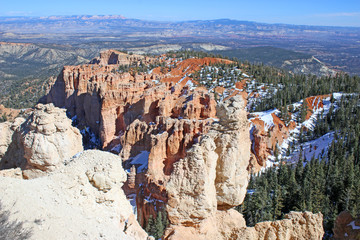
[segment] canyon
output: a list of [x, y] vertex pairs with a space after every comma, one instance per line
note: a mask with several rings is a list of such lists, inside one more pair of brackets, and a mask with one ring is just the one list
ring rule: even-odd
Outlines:
[[[106, 235], [110, 229], [117, 236], [146, 240], [147, 235], [140, 227], [146, 225], [151, 217], [157, 216], [158, 212], [165, 212], [169, 223], [164, 234], [163, 239], [319, 239], [324, 235], [322, 213], [290, 212], [282, 220], [258, 223], [253, 227], [247, 227], [243, 215], [233, 208], [243, 203], [246, 194], [250, 173], [260, 171], [267, 163], [270, 153], [290, 135], [289, 131], [298, 127], [295, 122], [287, 124], [273, 112], [274, 125], [270, 126], [260, 116], [248, 119], [247, 105], [248, 100], [244, 82], [228, 90], [212, 92], [195, 80], [194, 75], [206, 67], [222, 64], [233, 65], [231, 60], [209, 57], [180, 59], [163, 55], [158, 58], [109, 50], [103, 52], [88, 64], [73, 66], [65, 66], [47, 94], [28, 116], [15, 118], [14, 122], [1, 123], [0, 128], [7, 132], [1, 139], [1, 188], [5, 188], [13, 181], [17, 183], [6, 191], [21, 191], [22, 187], [46, 189], [46, 184], [51, 187], [50, 195], [59, 194], [58, 181], [66, 186], [75, 185], [69, 192], [78, 196], [78, 202], [74, 203], [68, 199], [58, 199], [71, 204], [93, 203], [103, 208], [101, 218], [109, 228], [93, 232], [80, 226], [75, 232], [85, 232], [84, 238], [97, 235], [105, 239], [115, 239]], [[83, 151], [83, 141], [100, 141], [99, 148], [112, 154], [101, 151]], [[309, 110], [309, 118], [320, 105], [313, 99], [307, 103], [316, 106]], [[82, 139], [80, 132], [90, 133], [92, 139]], [[93, 226], [93, 215], [89, 215], [88, 227]], [[4, 203], [8, 207], [13, 200], [9, 196]], [[27, 181], [20, 179], [14, 180], [9, 177], [32, 179]], [[132, 208], [127, 201], [125, 195], [132, 201]], [[126, 206], [124, 212], [118, 206]], [[60, 179], [68, 178], [68, 183]], [[110, 214], [109, 209], [117, 209]], [[110, 218], [114, 222], [106, 224]], [[21, 220], [27, 220], [20, 216], [16, 215]], [[44, 224], [52, 225], [50, 220]], [[34, 215], [39, 218], [47, 217]]]

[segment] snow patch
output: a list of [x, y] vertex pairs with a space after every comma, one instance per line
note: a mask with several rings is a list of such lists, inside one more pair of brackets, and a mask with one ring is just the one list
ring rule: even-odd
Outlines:
[[121, 153], [120, 152], [122, 148], [121, 144], [119, 144], [117, 145], [110, 150], [117, 153]]
[[[274, 110], [270, 110], [262, 112], [256, 112], [252, 114], [257, 116], [254, 118], [258, 118], [264, 122], [264, 126], [266, 131], [269, 131], [267, 130], [275, 125], [273, 119], [274, 121], [272, 114], [273, 113], [275, 114], [279, 112], [277, 109], [272, 109]], [[252, 119], [254, 119], [253, 117]]]
[[353, 230], [360, 230], [360, 226], [356, 226], [355, 223], [355, 221], [352, 221], [351, 223], [346, 226], [351, 226]]
[[135, 165], [140, 165], [137, 168], [137, 172], [141, 172], [146, 169], [148, 168], [148, 160], [150, 152], [146, 151], [142, 151], [141, 153], [134, 157], [132, 159], [130, 163], [130, 164]]
[[314, 140], [306, 142], [300, 145], [300, 148], [296, 150], [293, 155], [292, 159], [297, 161], [300, 157], [300, 151], [299, 149], [302, 148], [303, 154], [302, 153], [304, 159], [308, 160], [308, 161], [313, 157], [320, 159], [326, 154], [329, 147], [333, 141], [334, 139], [335, 132], [330, 132]]
[[189, 89], [194, 89], [195, 87], [194, 88], [194, 83], [190, 80], [188, 80], [185, 85], [187, 85], [191, 88]]
[[132, 207], [133, 211], [133, 213], [137, 219], [137, 211], [136, 198], [136, 194], [131, 194], [127, 196], [130, 203]]

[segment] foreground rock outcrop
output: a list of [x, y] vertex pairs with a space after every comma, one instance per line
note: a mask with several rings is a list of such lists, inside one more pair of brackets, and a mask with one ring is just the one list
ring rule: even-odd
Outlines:
[[32, 178], [53, 170], [62, 165], [64, 160], [69, 158], [83, 150], [82, 141], [82, 137], [78, 129], [72, 127], [71, 120], [67, 118], [64, 109], [60, 109], [55, 107], [51, 104], [46, 105], [38, 104], [28, 118], [26, 119], [20, 117], [15, 119], [12, 123], [8, 122], [0, 123], [1, 134], [0, 141], [0, 156], [1, 160], [0, 165], [0, 169], [21, 168], [25, 178]]
[[307, 212], [302, 213], [298, 212], [290, 212], [289, 214], [285, 215], [283, 220], [261, 222], [252, 227], [246, 227], [246, 223], [241, 214], [234, 210], [230, 210], [228, 211], [218, 211], [215, 217], [209, 218], [196, 228], [184, 226], [178, 226], [168, 230], [166, 239], [176, 240], [185, 239], [195, 239], [199, 240], [212, 239], [225, 239], [254, 240], [290, 240], [294, 239], [311, 240], [318, 240], [322, 239], [324, 232], [322, 225], [323, 217], [321, 213], [315, 214]]
[[121, 159], [113, 154], [99, 151], [90, 150], [81, 153], [72, 159], [67, 159], [65, 166], [59, 168], [50, 175], [39, 178], [28, 180], [17, 179], [6, 177], [0, 177], [0, 190], [2, 194], [1, 200], [4, 210], [10, 211], [10, 221], [16, 220], [24, 223], [23, 228], [32, 230], [32, 235], [30, 239], [108, 239], [132, 239], [136, 240], [147, 239], [147, 235], [141, 228], [133, 215], [132, 207], [126, 198], [121, 187], [126, 179], [126, 174], [121, 165]]

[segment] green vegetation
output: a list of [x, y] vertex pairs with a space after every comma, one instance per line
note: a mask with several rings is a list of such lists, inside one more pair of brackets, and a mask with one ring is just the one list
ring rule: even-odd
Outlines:
[[307, 133], [308, 140], [319, 137], [330, 131], [334, 131], [335, 138], [324, 157], [320, 159], [304, 159], [303, 155], [300, 151], [300, 160], [295, 164], [285, 164], [281, 158], [279, 167], [274, 167], [268, 168], [265, 172], [258, 176], [252, 176], [248, 189], [253, 193], [247, 195], [243, 205], [238, 208], [244, 215], [248, 224], [252, 226], [261, 221], [280, 219], [285, 213], [292, 211], [304, 211], [321, 212], [324, 216], [324, 228], [326, 232], [325, 239], [331, 235], [334, 221], [339, 213], [344, 210], [347, 210], [355, 216], [360, 214], [360, 147], [359, 143], [360, 139], [360, 104], [359, 95], [355, 95], [342, 98], [336, 111], [330, 110], [328, 114], [322, 118], [316, 126], [314, 130]]
[[274, 72], [274, 69], [268, 67], [264, 67], [253, 65], [249, 65], [248, 70], [259, 83], [271, 84], [281, 86], [270, 98], [262, 98], [258, 105], [256, 106], [255, 111], [261, 111], [276, 108], [280, 109], [290, 104], [311, 96], [330, 94], [334, 92], [355, 93], [360, 93], [360, 77], [356, 76], [350, 76], [346, 74], [339, 74], [334, 77], [319, 77], [313, 76], [281, 74]]
[[166, 211], [164, 210], [157, 212], [157, 215], [154, 219], [153, 216], [150, 216], [147, 223], [146, 222], [145, 230], [149, 235], [155, 237], [155, 239], [160, 239], [163, 235], [165, 230], [169, 223], [167, 217]]
[[165, 67], [165, 62], [161, 63], [158, 61], [154, 63], [150, 64], [146, 64], [141, 61], [140, 62], [139, 64], [127, 65], [120, 65], [118, 70], [120, 73], [129, 72], [134, 74], [137, 73], [146, 73], [151, 70], [157, 67]]
[[7, 93], [0, 94], [0, 101], [3, 101], [4, 106], [6, 107], [18, 109], [33, 107], [46, 92], [46, 86], [48, 82], [46, 79], [22, 79], [20, 80], [14, 80], [7, 89]]
[[214, 54], [220, 54], [227, 57], [234, 58], [234, 57], [254, 63], [258, 64], [262, 63], [266, 65], [269, 65], [277, 67], [281, 67], [284, 61], [289, 60], [293, 60], [306, 59], [311, 58], [311, 55], [293, 51], [280, 48], [278, 48], [267, 46], [262, 47], [258, 47], [238, 49], [225, 50], [217, 51], [213, 51]]

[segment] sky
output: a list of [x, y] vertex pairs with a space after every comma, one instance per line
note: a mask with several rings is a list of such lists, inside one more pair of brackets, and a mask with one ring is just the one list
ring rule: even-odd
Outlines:
[[254, 21], [266, 23], [280, 23], [304, 25], [349, 26], [355, 26], [360, 27], [360, 0], [291, 0], [245, 0], [145, 0], [107, 0], [103, 1], [99, 0], [62, 0], [58, 1], [40, 0], [0, 0], [0, 16], [43, 16], [66, 15], [121, 15], [128, 18], [133, 18], [147, 20], [170, 21], [197, 20], [208, 20], [224, 18], [239, 20]]

